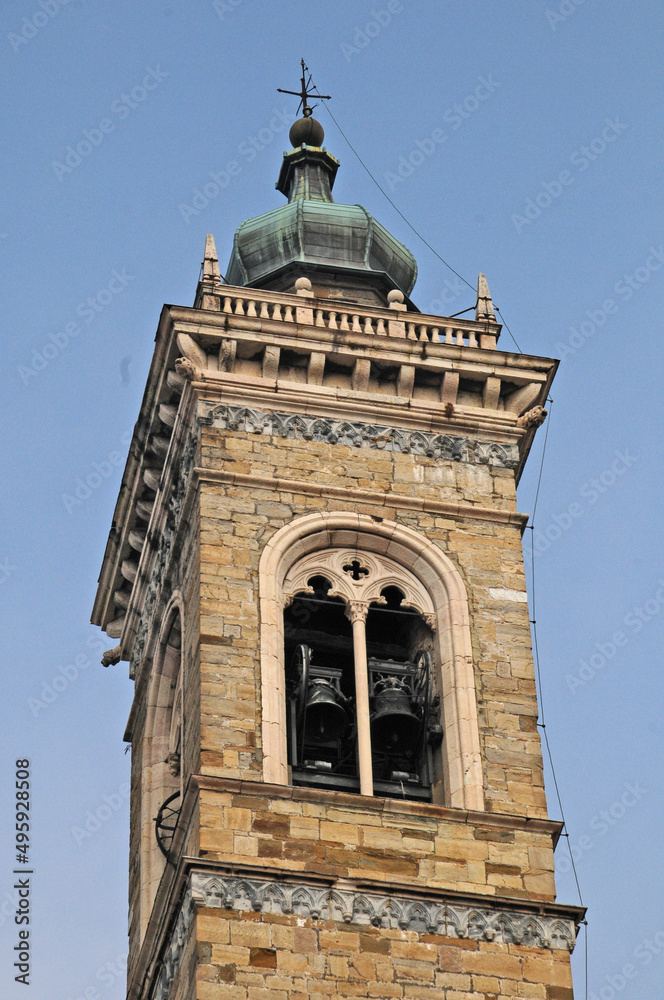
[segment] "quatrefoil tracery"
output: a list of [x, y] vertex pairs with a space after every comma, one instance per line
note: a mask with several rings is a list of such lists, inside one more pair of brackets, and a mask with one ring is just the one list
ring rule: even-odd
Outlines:
[[322, 576], [332, 584], [327, 597], [340, 597], [349, 604], [387, 603], [383, 594], [387, 588], [395, 587], [404, 595], [401, 608], [410, 608], [420, 613], [428, 624], [434, 625], [436, 616], [432, 599], [423, 585], [410, 571], [393, 560], [381, 555], [340, 549], [328, 549], [311, 553], [300, 560], [291, 567], [284, 581], [282, 595], [284, 607], [291, 603], [296, 594], [315, 593], [310, 583], [313, 577]]

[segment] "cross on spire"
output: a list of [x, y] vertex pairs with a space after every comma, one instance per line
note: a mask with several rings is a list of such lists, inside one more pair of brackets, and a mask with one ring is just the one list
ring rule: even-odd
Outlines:
[[[302, 57], [301, 62], [302, 73], [301, 80], [301, 91], [293, 91], [277, 88], [278, 92], [282, 93], [291, 94], [300, 98], [300, 102], [298, 106], [298, 112], [302, 108], [303, 116], [309, 118], [312, 114], [313, 109], [308, 102], [308, 97], [313, 96], [315, 87], [312, 84], [312, 76]], [[324, 95], [316, 94], [315, 96], [325, 99], [331, 99], [329, 95]], [[307, 73], [309, 74], [308, 79], [305, 78]]]

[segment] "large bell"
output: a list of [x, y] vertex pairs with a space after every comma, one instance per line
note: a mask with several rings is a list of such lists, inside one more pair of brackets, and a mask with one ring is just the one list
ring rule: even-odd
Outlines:
[[421, 732], [421, 722], [417, 715], [412, 711], [409, 693], [406, 687], [396, 679], [390, 684], [386, 684], [377, 691], [374, 698], [374, 710], [371, 720], [371, 729], [372, 745], [376, 751], [396, 755], [412, 755], [418, 751]]
[[330, 682], [321, 678], [315, 678], [310, 681], [306, 709], [305, 738], [307, 742], [326, 743], [337, 740], [343, 735], [348, 723], [348, 717], [345, 709], [339, 699], [339, 694]]

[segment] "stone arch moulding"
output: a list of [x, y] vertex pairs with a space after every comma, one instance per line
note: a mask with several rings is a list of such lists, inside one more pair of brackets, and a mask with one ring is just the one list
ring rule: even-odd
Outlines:
[[181, 635], [184, 631], [184, 600], [181, 591], [177, 590], [172, 593], [162, 615], [147, 687], [147, 710], [144, 735], [141, 787], [141, 881], [139, 901], [142, 934], [145, 930], [164, 865], [154, 834], [154, 817], [168, 793], [176, 790], [176, 782], [170, 774], [166, 760], [171, 728], [174, 691], [178, 675], [182, 669], [182, 644], [178, 651], [167, 644], [173, 623], [179, 618]]
[[390, 521], [377, 522], [369, 516], [350, 512], [321, 512], [297, 518], [278, 531], [265, 546], [260, 560], [261, 670], [263, 777], [266, 783], [288, 784], [286, 732], [286, 702], [283, 623], [283, 586], [290, 569], [317, 550], [350, 549], [383, 556], [409, 571], [423, 585], [433, 604], [436, 621], [437, 652], [442, 674], [442, 720], [445, 732], [444, 749], [448, 779], [447, 804], [453, 808], [484, 811], [484, 800], [479, 731], [467, 594], [462, 577], [450, 559], [432, 542], [414, 530]]

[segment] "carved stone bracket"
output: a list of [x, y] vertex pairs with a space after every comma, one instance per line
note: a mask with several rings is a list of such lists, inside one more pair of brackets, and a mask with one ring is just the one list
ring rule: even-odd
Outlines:
[[175, 370], [178, 375], [189, 381], [193, 381], [200, 380], [201, 376], [201, 371], [189, 358], [181, 357], [175, 360]]
[[545, 421], [547, 414], [547, 410], [541, 406], [538, 405], [529, 410], [517, 419], [517, 426], [525, 429], [538, 428]]
[[298, 438], [335, 444], [422, 455], [443, 460], [458, 461], [515, 469], [519, 460], [517, 445], [512, 444], [476, 441], [464, 437], [408, 430], [334, 419], [276, 412], [268, 412], [248, 407], [220, 404], [211, 408], [201, 419], [202, 423], [230, 430], [241, 430], [249, 433]]

